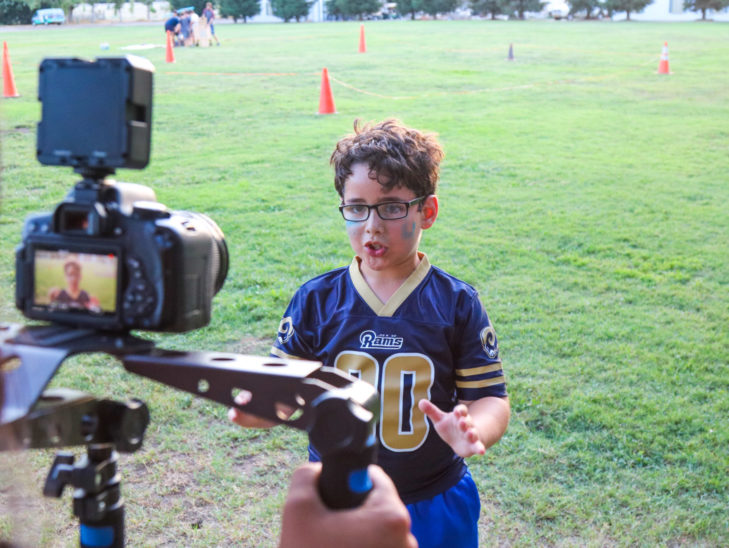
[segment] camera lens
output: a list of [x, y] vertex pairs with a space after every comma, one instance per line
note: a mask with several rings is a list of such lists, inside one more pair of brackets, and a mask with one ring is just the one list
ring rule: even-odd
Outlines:
[[211, 260], [209, 263], [209, 271], [210, 279], [214, 280], [213, 289], [213, 296], [218, 293], [222, 287], [227, 276], [229, 265], [229, 255], [223, 232], [213, 220], [205, 214], [190, 212], [177, 212], [179, 214], [183, 213], [192, 219], [197, 221], [206, 228], [210, 238], [211, 252]]

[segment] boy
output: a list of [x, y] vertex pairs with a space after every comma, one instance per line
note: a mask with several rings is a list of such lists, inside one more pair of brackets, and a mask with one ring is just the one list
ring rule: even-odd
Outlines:
[[214, 26], [214, 22], [215, 16], [213, 8], [212, 2], [207, 2], [205, 7], [203, 11], [203, 16], [206, 20], [210, 35], [215, 39], [217, 45], [220, 46], [219, 40], [215, 33]]
[[[434, 136], [407, 128], [394, 119], [355, 127], [355, 133], [340, 140], [330, 160], [335, 170], [335, 187], [341, 198], [340, 209], [355, 257], [350, 266], [334, 270], [305, 283], [294, 295], [282, 320], [272, 355], [319, 361], [359, 377], [378, 387], [382, 408], [377, 430], [379, 441], [378, 462], [394, 482], [412, 517], [412, 530], [421, 548], [462, 548], [478, 546], [479, 495], [463, 458], [483, 453], [505, 433], [510, 413], [495, 333], [474, 289], [430, 264], [426, 255], [417, 249], [423, 231], [433, 226], [438, 214], [436, 187], [443, 153]], [[266, 426], [261, 421], [233, 409], [230, 418], [243, 426]], [[312, 461], [318, 457], [310, 448]], [[246, 403], [246, 395], [238, 403]]]

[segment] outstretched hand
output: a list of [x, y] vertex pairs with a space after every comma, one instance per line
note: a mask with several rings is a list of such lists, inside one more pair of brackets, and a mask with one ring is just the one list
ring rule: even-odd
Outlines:
[[464, 458], [476, 455], [483, 455], [486, 449], [480, 438], [467, 407], [463, 404], [459, 404], [450, 412], [444, 412], [426, 399], [421, 399], [418, 404], [419, 409], [431, 420], [439, 436], [452, 448], [455, 453]]

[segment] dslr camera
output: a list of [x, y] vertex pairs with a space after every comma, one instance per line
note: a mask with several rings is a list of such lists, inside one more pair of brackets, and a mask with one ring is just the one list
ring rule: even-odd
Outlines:
[[16, 306], [26, 317], [79, 328], [90, 328], [101, 331], [124, 332], [135, 329], [178, 333], [203, 327], [210, 322], [212, 297], [222, 288], [230, 260], [223, 233], [213, 221], [203, 214], [171, 210], [156, 201], [154, 191], [143, 185], [116, 182], [107, 178], [118, 168], [145, 169], [150, 158], [153, 64], [135, 55], [89, 61], [76, 58], [49, 58], [40, 63], [39, 98], [43, 107], [37, 133], [37, 159], [44, 165], [72, 167], [82, 178], [52, 212], [31, 215], [25, 222], [21, 243], [16, 250]]

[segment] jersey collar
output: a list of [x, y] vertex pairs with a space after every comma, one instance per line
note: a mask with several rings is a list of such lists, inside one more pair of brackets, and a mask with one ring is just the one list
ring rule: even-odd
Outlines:
[[361, 260], [359, 257], [355, 256], [349, 268], [350, 277], [357, 292], [366, 303], [378, 316], [391, 317], [407, 298], [424, 279], [430, 270], [430, 264], [426, 255], [421, 252], [417, 252], [421, 259], [417, 267], [386, 303], [382, 302], [372, 290], [367, 283], [361, 273], [359, 267]]

